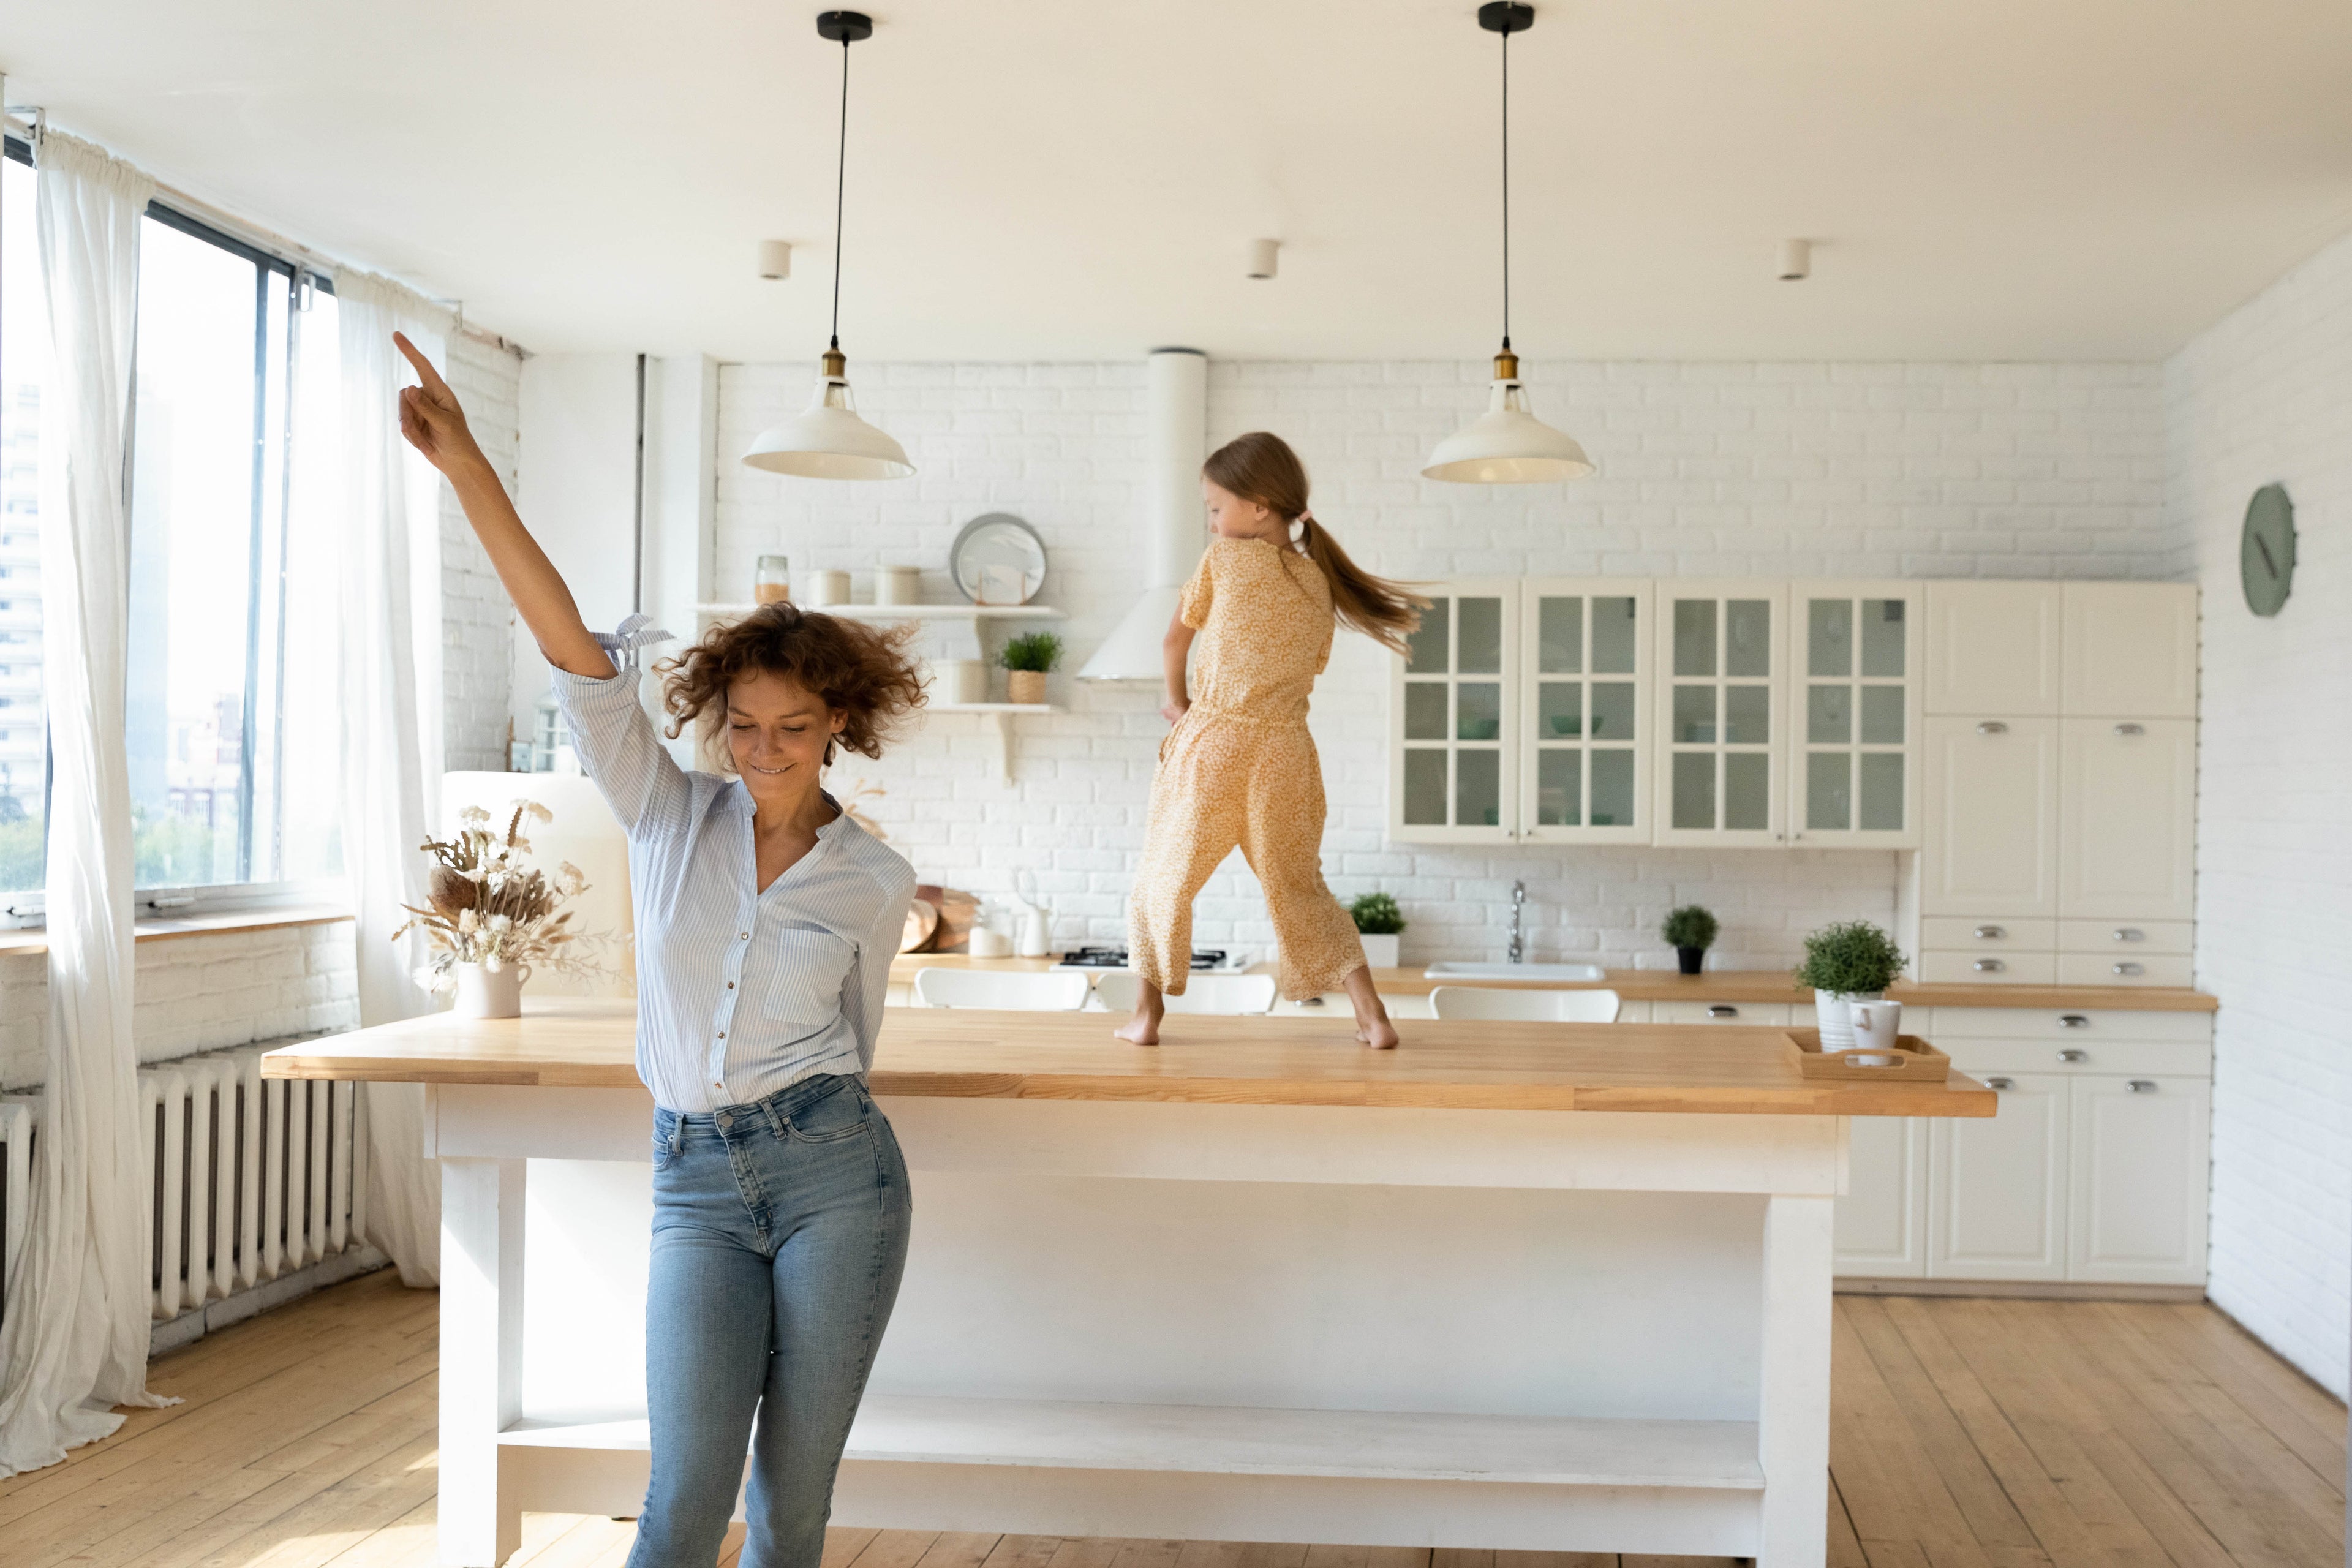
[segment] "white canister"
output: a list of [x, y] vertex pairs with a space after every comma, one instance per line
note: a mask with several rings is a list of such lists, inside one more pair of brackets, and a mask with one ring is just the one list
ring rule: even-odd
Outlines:
[[844, 605], [850, 601], [850, 577], [848, 572], [838, 570], [821, 570], [808, 574], [805, 580], [803, 603], [813, 607]]
[[920, 569], [915, 566], [886, 564], [877, 566], [876, 573], [876, 604], [880, 605], [914, 605], [921, 602]]
[[457, 983], [456, 1012], [459, 1016], [474, 1018], [505, 1018], [520, 1016], [520, 993], [530, 972], [530, 965], [506, 965], [494, 972], [477, 963], [460, 963], [455, 965]]
[[930, 698], [931, 701], [963, 704], [984, 702], [988, 694], [988, 665], [979, 659], [940, 659], [931, 663], [932, 681]]
[[968, 947], [969, 955], [973, 958], [1004, 958], [1012, 955], [1013, 942], [1007, 935], [989, 925], [976, 922], [971, 930]]

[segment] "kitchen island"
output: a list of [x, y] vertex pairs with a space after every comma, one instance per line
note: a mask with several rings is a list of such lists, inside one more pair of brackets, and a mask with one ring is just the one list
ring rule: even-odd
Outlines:
[[[1770, 1568], [1823, 1562], [1827, 1491], [1832, 1200], [1845, 1186], [1849, 1117], [1990, 1117], [1996, 1097], [1964, 1076], [1926, 1084], [1807, 1080], [1779, 1028], [1404, 1022], [1398, 1051], [1362, 1051], [1345, 1021], [1171, 1017], [1164, 1047], [1141, 1051], [1110, 1040], [1102, 1016], [892, 1009], [870, 1080], [904, 1146], [917, 1192], [909, 1269], [839, 1478], [835, 1522], [934, 1530], [1754, 1556]], [[520, 1020], [418, 1019], [269, 1052], [266, 1076], [426, 1083], [428, 1150], [444, 1169], [440, 1526], [445, 1563], [494, 1565], [515, 1548], [522, 1510], [634, 1514], [646, 1468], [642, 1373], [651, 1102], [634, 1075], [629, 1003], [537, 1001]]]

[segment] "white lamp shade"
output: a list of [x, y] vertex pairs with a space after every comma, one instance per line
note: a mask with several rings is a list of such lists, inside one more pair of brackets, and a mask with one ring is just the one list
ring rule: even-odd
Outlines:
[[1533, 416], [1524, 387], [1517, 380], [1498, 379], [1491, 384], [1487, 413], [1434, 447], [1422, 473], [1426, 478], [1452, 482], [1493, 484], [1555, 482], [1588, 477], [1596, 468], [1577, 440], [1539, 422]]
[[887, 479], [909, 476], [916, 470], [898, 441], [856, 414], [845, 375], [823, 375], [809, 406], [799, 415], [759, 434], [743, 458], [748, 468], [806, 478], [835, 479]]

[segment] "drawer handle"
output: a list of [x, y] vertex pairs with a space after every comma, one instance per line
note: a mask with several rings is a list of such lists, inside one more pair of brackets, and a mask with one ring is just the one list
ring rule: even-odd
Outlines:
[[1987, 1087], [1996, 1091], [2008, 1091], [2014, 1089], [2014, 1080], [2007, 1077], [1991, 1077], [1985, 1080]]
[[2141, 724], [2130, 722], [2116, 723], [2113, 732], [2118, 737], [2134, 737], [2146, 734], [2145, 728]]
[[1973, 968], [1981, 973], [1998, 973], [2005, 970], [2005, 962], [1999, 959], [1980, 959], [1974, 962]]
[[2145, 940], [2145, 933], [2140, 928], [2116, 928], [2112, 934], [2113, 940], [2119, 942], [2137, 942]]
[[2089, 1060], [2087, 1052], [2078, 1048], [2065, 1048], [2058, 1052], [2058, 1058], [2062, 1063], [2074, 1064], [2084, 1064]]
[[1996, 925], [1985, 925], [1976, 928], [1974, 934], [1978, 940], [2003, 940], [2007, 934], [2003, 927]]
[[2009, 726], [2004, 722], [1997, 721], [1986, 721], [1979, 723], [1976, 727], [1977, 732], [1982, 735], [1996, 735], [2007, 733]]
[[2121, 962], [2111, 966], [2113, 973], [2122, 976], [2138, 976], [2145, 973], [2145, 968], [2143, 964], [2134, 962]]
[[1706, 1011], [1709, 1018], [1731, 1018], [1738, 1016], [1738, 1011], [1736, 1006], [1717, 1004], [1709, 1005]]
[[2084, 1028], [2089, 1026], [2091, 1021], [2086, 1016], [2078, 1014], [2066, 1014], [2060, 1016], [2057, 1021], [2061, 1027], [2069, 1028]]
[[2136, 1094], [2151, 1094], [2158, 1091], [2158, 1084], [2152, 1079], [2136, 1079], [2127, 1081], [2127, 1091]]

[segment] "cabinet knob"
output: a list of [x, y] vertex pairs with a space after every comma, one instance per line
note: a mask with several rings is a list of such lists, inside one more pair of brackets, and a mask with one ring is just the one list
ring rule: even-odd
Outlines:
[[2058, 1058], [2062, 1063], [2074, 1064], [2082, 1064], [2088, 1061], [2087, 1052], [2078, 1048], [2066, 1048], [2059, 1051]]
[[2005, 962], [1998, 959], [1981, 959], [1974, 962], [1973, 968], [1981, 973], [1998, 973], [2005, 970]]
[[2118, 737], [2134, 737], [2145, 734], [2145, 729], [2143, 725], [2134, 722], [2122, 722], [2115, 725], [2113, 732]]
[[2067, 1014], [2059, 1016], [2057, 1022], [2062, 1028], [2083, 1028], [2090, 1026], [2090, 1020], [2086, 1016], [2079, 1014]]
[[1985, 1080], [1987, 1087], [1998, 1091], [2008, 1091], [2014, 1089], [2014, 1080], [2007, 1077], [1991, 1077]]
[[2005, 938], [2007, 934], [2004, 928], [1997, 925], [1986, 925], [1976, 928], [1974, 935], [1979, 940], [2000, 940]]
[[1737, 1006], [1717, 1004], [1709, 1005], [1706, 1010], [1709, 1018], [1732, 1018], [1739, 1016]]
[[2158, 1085], [2153, 1079], [2137, 1079], [2127, 1081], [2127, 1091], [2136, 1094], [2146, 1094], [2158, 1092]]
[[2145, 973], [2144, 964], [2134, 962], [2121, 962], [2111, 965], [2112, 973], [2120, 976], [2138, 976]]
[[2006, 733], [2009, 727], [2005, 722], [1997, 721], [1986, 721], [1979, 723], [1976, 727], [1977, 732], [1982, 735], [1997, 735]]
[[2117, 928], [2112, 932], [2113, 940], [2119, 942], [2138, 942], [2145, 939], [2145, 933], [2140, 928]]

